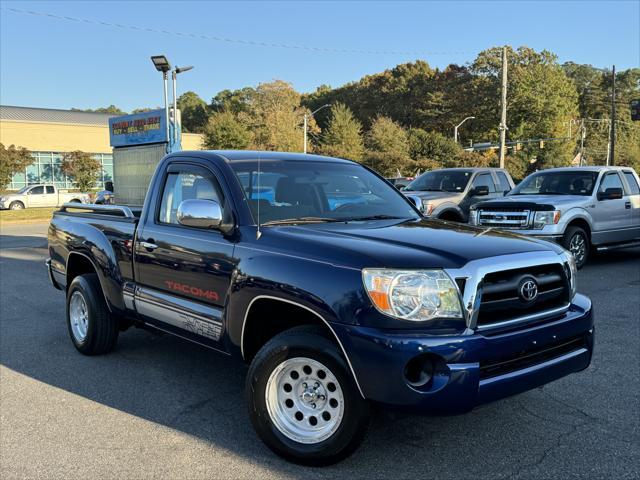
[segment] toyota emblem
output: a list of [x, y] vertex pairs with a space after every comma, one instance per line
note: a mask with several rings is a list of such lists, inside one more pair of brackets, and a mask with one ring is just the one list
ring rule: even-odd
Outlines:
[[519, 292], [521, 299], [526, 302], [532, 302], [537, 298], [538, 294], [538, 286], [536, 282], [532, 279], [528, 279], [523, 282], [520, 287]]

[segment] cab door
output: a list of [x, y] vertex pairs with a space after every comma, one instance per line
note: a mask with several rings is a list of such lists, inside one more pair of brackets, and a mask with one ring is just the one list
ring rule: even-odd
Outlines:
[[45, 192], [45, 186], [39, 185], [31, 188], [27, 193], [27, 203], [29, 207], [42, 207], [47, 206], [47, 196]]
[[[621, 177], [617, 171], [611, 171], [602, 174], [595, 196], [595, 203], [592, 211], [592, 215], [594, 222], [592, 234], [592, 243], [597, 244], [613, 243], [627, 241], [632, 237], [630, 200], [622, 181]], [[612, 199], [605, 199], [601, 198], [601, 194], [612, 188], [621, 189], [623, 193], [622, 198]]]
[[233, 257], [234, 243], [217, 230], [182, 226], [177, 219], [177, 210], [182, 200], [193, 199], [215, 200], [224, 206], [224, 193], [214, 172], [205, 165], [184, 161], [170, 163], [159, 186], [151, 196], [148, 211], [138, 231], [135, 246], [135, 305], [138, 312], [146, 321], [158, 327], [199, 342], [214, 346], [218, 345], [222, 335], [222, 313], [236, 262]]

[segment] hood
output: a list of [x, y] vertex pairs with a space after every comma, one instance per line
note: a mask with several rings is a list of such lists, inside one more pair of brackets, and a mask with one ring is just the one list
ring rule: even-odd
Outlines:
[[513, 207], [539, 211], [544, 210], [554, 210], [556, 206], [571, 205], [589, 202], [591, 197], [578, 195], [509, 195], [499, 199], [482, 202], [476, 204], [476, 208], [505, 207], [503, 208]]
[[453, 200], [457, 199], [464, 195], [464, 192], [457, 192], [435, 191], [410, 191], [404, 190], [403, 193], [406, 196], [411, 196], [418, 197], [424, 200], [428, 200], [435, 205], [437, 205], [446, 201]]
[[263, 229], [262, 246], [272, 242], [276, 245], [286, 244], [300, 256], [339, 265], [356, 268], [373, 267], [406, 268], [460, 268], [470, 261], [482, 258], [526, 252], [545, 251], [562, 252], [561, 247], [546, 241], [517, 235], [512, 233], [496, 231], [443, 221], [425, 219], [401, 223], [386, 221], [376, 221], [341, 223], [328, 223], [293, 226], [268, 227]]

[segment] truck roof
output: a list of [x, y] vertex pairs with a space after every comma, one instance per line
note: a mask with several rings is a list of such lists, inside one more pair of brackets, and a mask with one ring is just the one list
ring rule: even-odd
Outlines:
[[554, 171], [565, 171], [569, 172], [574, 171], [579, 171], [600, 172], [606, 170], [632, 170], [632, 167], [622, 166], [584, 166], [582, 167], [560, 167], [556, 168], [544, 169], [540, 170], [536, 173], [553, 170]]
[[339, 163], [356, 163], [351, 160], [337, 158], [311, 154], [285, 152], [263, 151], [239, 150], [206, 150], [202, 151], [183, 151], [178, 154], [183, 154], [188, 153], [211, 159], [222, 158], [229, 162], [252, 160], [256, 160], [259, 158], [262, 160], [306, 161], [317, 161]]

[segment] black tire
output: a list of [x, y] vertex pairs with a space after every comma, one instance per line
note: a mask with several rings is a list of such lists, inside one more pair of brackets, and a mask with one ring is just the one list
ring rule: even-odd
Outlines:
[[[99, 280], [96, 274], [84, 274], [74, 278], [68, 289], [66, 307], [66, 318], [69, 334], [76, 349], [84, 355], [98, 355], [107, 353], [113, 350], [117, 342], [119, 330], [119, 321], [111, 315], [106, 304]], [[86, 306], [88, 320], [87, 323], [86, 334], [82, 340], [74, 332], [72, 325], [70, 308], [71, 300], [75, 293], [83, 299]]]
[[445, 212], [438, 216], [437, 218], [444, 221], [447, 221], [459, 223], [464, 223], [463, 219], [456, 213], [450, 212]]
[[[295, 463], [317, 466], [329, 465], [338, 462], [353, 453], [365, 437], [369, 425], [370, 405], [360, 394], [346, 362], [335, 343], [318, 331], [310, 330], [307, 326], [288, 330], [274, 337], [261, 348], [251, 363], [246, 381], [246, 395], [251, 421], [258, 435], [271, 450], [280, 456]], [[266, 395], [267, 383], [272, 372], [286, 360], [302, 357], [314, 360], [327, 367], [330, 372], [338, 381], [344, 403], [344, 413], [335, 431], [327, 438], [317, 443], [304, 443], [296, 441], [282, 433], [272, 420], [267, 407]]]
[[24, 204], [22, 202], [18, 201], [14, 201], [10, 203], [9, 208], [11, 210], [20, 210], [25, 208]]
[[571, 226], [566, 229], [562, 239], [562, 244], [564, 248], [572, 253], [576, 261], [576, 265], [578, 269], [582, 269], [587, 262], [591, 248], [589, 236], [587, 234], [582, 228], [575, 226]]

